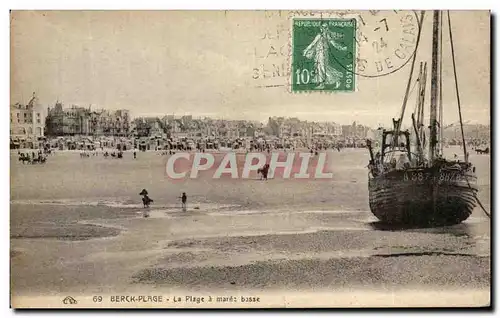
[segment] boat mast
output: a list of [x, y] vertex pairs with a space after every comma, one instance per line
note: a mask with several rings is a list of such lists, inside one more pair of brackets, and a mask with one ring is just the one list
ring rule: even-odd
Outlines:
[[439, 71], [439, 52], [441, 48], [439, 47], [440, 33], [439, 31], [440, 27], [440, 22], [441, 16], [439, 10], [435, 10], [433, 17], [433, 30], [432, 53], [431, 76], [431, 90], [430, 113], [430, 131], [429, 154], [429, 162], [431, 165], [437, 156], [437, 150], [436, 146], [438, 142], [437, 137], [437, 109], [439, 85], [439, 81], [438, 77]]
[[421, 62], [420, 65], [419, 75], [417, 80], [418, 84], [418, 97], [416, 102], [417, 104], [416, 110], [417, 112], [418, 120], [415, 119], [415, 113], [412, 114], [412, 122], [414, 130], [415, 136], [415, 140], [417, 151], [419, 163], [422, 162], [423, 156], [423, 152], [420, 134], [421, 128], [421, 120], [420, 116], [422, 107], [423, 109], [422, 98], [422, 91], [424, 82], [423, 75], [423, 62]]
[[420, 129], [421, 120], [420, 116], [421, 112], [421, 108], [424, 106], [421, 103], [422, 98], [422, 94], [423, 74], [423, 62], [420, 62], [420, 68], [418, 80], [418, 86], [417, 105], [416, 110], [417, 108], [417, 129]]
[[418, 132], [417, 133], [423, 147], [425, 146], [423, 142], [425, 133], [423, 128], [424, 116], [425, 94], [426, 89], [427, 69], [427, 62], [423, 63], [422, 72], [420, 79], [418, 98], [417, 123]]
[[443, 133], [443, 124], [444, 126], [443, 117], [443, 112], [442, 83], [442, 79], [443, 57], [443, 50], [442, 52], [443, 44], [442, 46], [443, 40], [443, 22], [442, 15], [441, 13], [440, 26], [440, 35], [439, 33], [440, 38], [439, 47], [440, 47], [439, 58], [440, 63], [439, 64], [439, 120], [439, 152], [442, 157], [443, 155], [443, 142], [444, 138]]
[[423, 129], [424, 115], [425, 96], [427, 79], [427, 62], [425, 62], [424, 67], [423, 82], [421, 96], [421, 105], [422, 105], [420, 109], [421, 113], [420, 114], [420, 120], [419, 124], [420, 140], [422, 141], [423, 145], [424, 146], [425, 146], [424, 139], [425, 134], [425, 130]]

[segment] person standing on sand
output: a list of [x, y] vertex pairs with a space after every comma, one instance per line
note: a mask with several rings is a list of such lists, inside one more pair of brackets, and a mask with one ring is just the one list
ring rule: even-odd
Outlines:
[[134, 148], [133, 156], [135, 160], [136, 158], [136, 150]]
[[187, 207], [187, 196], [185, 192], [183, 192], [181, 198], [180, 196], [181, 200], [181, 204], [183, 211], [186, 211]]
[[149, 217], [149, 209], [147, 209], [153, 201], [148, 195], [148, 193], [146, 189], [144, 189], [138, 194], [142, 196], [142, 199], [143, 205], [145, 209], [143, 213], [143, 215], [145, 218]]

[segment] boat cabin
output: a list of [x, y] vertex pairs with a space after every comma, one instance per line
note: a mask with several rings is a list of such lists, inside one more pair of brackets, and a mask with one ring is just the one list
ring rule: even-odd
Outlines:
[[383, 130], [382, 135], [382, 139], [380, 151], [378, 151], [374, 156], [371, 140], [367, 140], [367, 146], [370, 152], [370, 169], [373, 175], [377, 175], [382, 172], [395, 169], [398, 170], [410, 168], [414, 156], [412, 156], [411, 149], [410, 134], [408, 130], [402, 131], [395, 130]]
[[389, 131], [383, 130], [382, 138], [381, 151], [381, 158], [385, 159], [387, 154], [395, 152], [405, 153], [409, 161], [411, 161], [410, 134], [408, 130], [404, 131], [399, 131], [396, 136], [396, 131], [392, 130]]

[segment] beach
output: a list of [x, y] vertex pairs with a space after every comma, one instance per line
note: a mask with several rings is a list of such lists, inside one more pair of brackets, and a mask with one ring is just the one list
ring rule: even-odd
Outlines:
[[[43, 165], [25, 165], [17, 161], [16, 153], [11, 153], [11, 292], [14, 297], [135, 293], [196, 294], [210, 293], [219, 295], [244, 293], [271, 297], [288, 294], [289, 300], [300, 295], [323, 295], [334, 292], [338, 300], [323, 300], [324, 306], [342, 306], [343, 296], [346, 304], [373, 305], [373, 296], [363, 297], [359, 295], [381, 295], [380, 304], [400, 306], [409, 305], [462, 305], [486, 306], [490, 301], [490, 220], [478, 206], [463, 224], [439, 228], [413, 229], [390, 228], [379, 223], [369, 210], [366, 166], [369, 158], [367, 149], [345, 149], [329, 152], [328, 169], [334, 176], [330, 179], [272, 179], [262, 182], [255, 173], [249, 179], [213, 178], [209, 172], [200, 174], [196, 179], [171, 180], [164, 171], [168, 157], [155, 152], [138, 152], [136, 161], [131, 152], [126, 152], [123, 159], [98, 157], [82, 158], [76, 152], [57, 152]], [[471, 154], [470, 159], [477, 169], [479, 191], [478, 196], [486, 209], [490, 211], [490, 156]], [[154, 200], [145, 217], [139, 193], [144, 187]], [[182, 210], [179, 197], [184, 191], [188, 196], [187, 212]], [[445, 148], [445, 154], [461, 153], [459, 148]], [[434, 293], [441, 295], [440, 300], [428, 296]], [[393, 295], [408, 295], [396, 301]], [[356, 302], [347, 295], [357, 295]], [[458, 296], [469, 293], [475, 297]]]

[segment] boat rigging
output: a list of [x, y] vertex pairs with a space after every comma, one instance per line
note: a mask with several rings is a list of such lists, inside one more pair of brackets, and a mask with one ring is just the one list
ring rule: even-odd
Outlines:
[[[370, 140], [366, 142], [370, 153], [369, 176], [369, 200], [371, 212], [381, 220], [390, 223], [430, 225], [439, 225], [458, 224], [469, 217], [477, 202], [477, 190], [475, 169], [469, 161], [463, 129], [463, 124], [450, 14], [447, 12], [450, 45], [454, 77], [464, 154], [463, 160], [445, 159], [443, 153], [443, 104], [442, 100], [443, 30], [443, 11], [434, 11], [432, 18], [432, 43], [429, 118], [429, 126], [425, 128], [424, 121], [425, 95], [427, 82], [427, 62], [421, 62], [418, 77], [412, 89], [412, 80], [426, 12], [420, 11], [420, 28], [416, 44], [416, 51], [413, 57], [400, 115], [398, 119], [393, 119], [393, 130], [383, 130], [380, 151], [375, 154]], [[411, 116], [413, 131], [402, 130], [402, 124], [405, 114], [409, 97], [418, 85], [415, 109]]]

